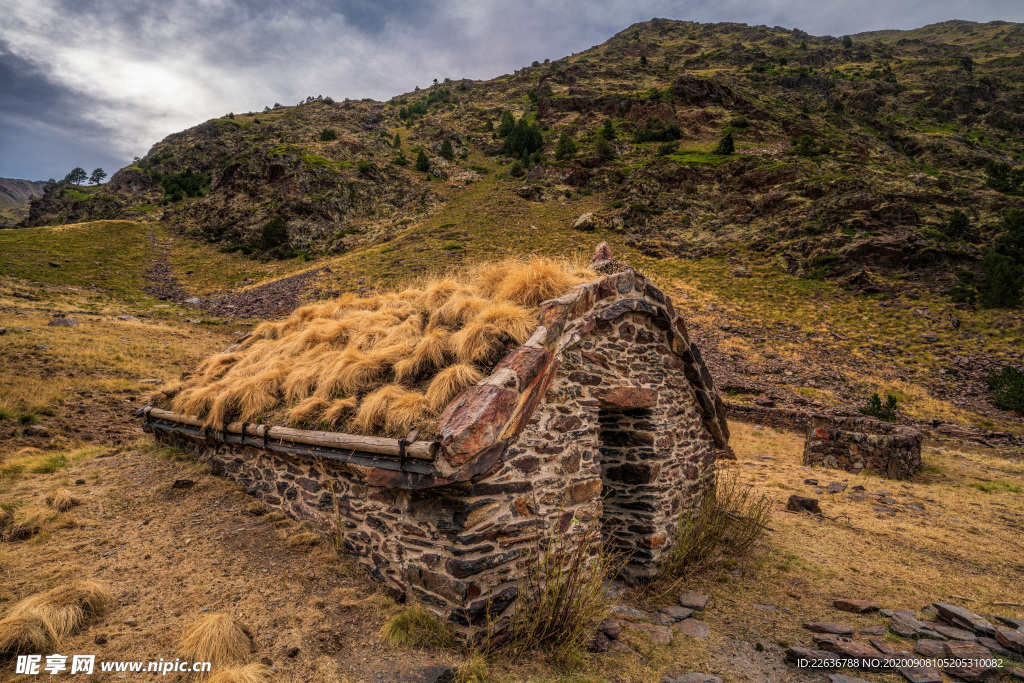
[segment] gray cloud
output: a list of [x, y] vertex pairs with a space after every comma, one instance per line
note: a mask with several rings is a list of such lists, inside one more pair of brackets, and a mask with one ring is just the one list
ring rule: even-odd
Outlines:
[[5, 21], [0, 26], [0, 176], [38, 178], [63, 175], [72, 166], [117, 168], [168, 134], [230, 111], [258, 110], [275, 102], [290, 104], [309, 95], [384, 99], [443, 77], [491, 78], [543, 58], [555, 59], [596, 45], [632, 23], [658, 17], [699, 21], [732, 21], [800, 28], [814, 34], [838, 35], [887, 28], [909, 28], [950, 19], [1024, 21], [1024, 5], [1017, 0], [863, 0], [857, 3], [822, 0], [631, 0], [572, 0], [560, 3], [525, 0], [514, 3], [485, 0], [298, 0], [287, 4], [268, 0], [165, 0], [155, 4], [123, 0], [5, 0]]

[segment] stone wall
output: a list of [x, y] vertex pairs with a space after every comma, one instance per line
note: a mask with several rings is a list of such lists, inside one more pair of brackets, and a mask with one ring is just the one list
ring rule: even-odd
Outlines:
[[[709, 376], [697, 385], [711, 397], [699, 396], [683, 356], [673, 350], [679, 338], [671, 319], [663, 320], [630, 306], [602, 307], [593, 315], [564, 325], [543, 397], [519, 434], [504, 447], [494, 466], [468, 481], [415, 490], [367, 485], [364, 475], [344, 463], [289, 454], [157, 430], [158, 437], [193, 449], [219, 473], [237, 480], [268, 505], [341, 536], [344, 544], [374, 576], [396, 589], [439, 610], [465, 632], [502, 617], [515, 600], [524, 566], [546, 538], [569, 533], [599, 514], [613, 545], [631, 554], [624, 573], [636, 579], [652, 575], [671, 541], [680, 513], [694, 508], [712, 481], [717, 440], [707, 428], [718, 401]], [[725, 422], [713, 422], [720, 439]]]
[[826, 418], [815, 416], [806, 436], [803, 462], [807, 465], [818, 465], [858, 473], [866, 471], [896, 479], [908, 478], [921, 467], [921, 447], [923, 438], [921, 432], [902, 426], [859, 417]]

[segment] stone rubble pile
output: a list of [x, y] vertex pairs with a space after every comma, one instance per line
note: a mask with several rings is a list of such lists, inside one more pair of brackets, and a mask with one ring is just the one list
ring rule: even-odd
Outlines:
[[[867, 642], [853, 639], [854, 634], [880, 636], [885, 634], [876, 626], [858, 630], [850, 626], [831, 622], [804, 623], [804, 627], [811, 631], [814, 647], [791, 646], [786, 651], [786, 659], [792, 662], [804, 660], [831, 668], [836, 659], [858, 659], [863, 670], [884, 671], [885, 659], [906, 660], [934, 660], [944, 665], [942, 669], [931, 666], [904, 666], [895, 668], [909, 683], [942, 683], [942, 672], [958, 680], [986, 683], [998, 680], [1001, 672], [1024, 681], [1024, 667], [1014, 665], [1024, 661], [1024, 620], [979, 615], [963, 607], [937, 601], [922, 609], [920, 615], [912, 610], [879, 609], [878, 605], [869, 601], [840, 599], [832, 603], [836, 609], [854, 613], [879, 612], [889, 619], [888, 630], [901, 637], [916, 640], [912, 652], [897, 650], [879, 637], [868, 637]], [[861, 679], [836, 674], [831, 677], [832, 683], [855, 683]], [[995, 660], [1003, 660], [1003, 668], [996, 667]]]

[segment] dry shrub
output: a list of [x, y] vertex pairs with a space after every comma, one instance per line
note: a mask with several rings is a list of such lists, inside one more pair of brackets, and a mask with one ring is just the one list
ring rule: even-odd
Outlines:
[[51, 522], [56, 519], [57, 515], [54, 511], [43, 507], [28, 507], [15, 512], [12, 519], [3, 529], [2, 540], [10, 542], [15, 541], [25, 540], [38, 534]]
[[42, 653], [47, 649], [50, 642], [45, 624], [38, 618], [30, 616], [17, 616], [0, 619], [0, 653], [12, 655], [30, 653]]
[[455, 636], [438, 616], [420, 604], [414, 604], [402, 608], [390, 617], [381, 628], [380, 636], [385, 643], [393, 647], [429, 647], [440, 648], [452, 645], [455, 641]]
[[321, 536], [315, 532], [307, 531], [303, 531], [289, 536], [286, 541], [288, 546], [294, 548], [309, 548], [320, 544], [322, 540]]
[[336, 428], [359, 433], [389, 433], [399, 437], [415, 427], [426, 435], [438, 415], [460, 390], [479, 381], [487, 369], [511, 348], [524, 342], [537, 326], [536, 307], [545, 300], [562, 295], [572, 287], [597, 277], [595, 273], [568, 261], [537, 257], [485, 264], [457, 274], [427, 282], [420, 287], [362, 297], [351, 294], [299, 308], [285, 321], [263, 323], [232, 351], [207, 358], [178, 390], [159, 392], [154, 402], [203, 419], [209, 428], [234, 420], [250, 421], [266, 418], [302, 425], [322, 422]]
[[252, 639], [248, 629], [224, 613], [209, 613], [200, 617], [187, 628], [179, 644], [179, 653], [185, 658], [194, 661], [209, 661], [215, 668], [243, 663], [253, 651]]
[[68, 636], [77, 632], [92, 618], [104, 612], [112, 599], [110, 591], [98, 583], [86, 581], [75, 581], [65, 585], [27, 597], [16, 604], [10, 611], [7, 617], [0, 621], [0, 652], [26, 651], [26, 648], [38, 652], [55, 645]]
[[572, 661], [584, 649], [598, 625], [609, 611], [604, 589], [606, 578], [616, 574], [626, 558], [612, 554], [605, 546], [602, 535], [602, 526], [598, 517], [594, 516], [585, 522], [572, 520], [572, 527], [561, 533], [553, 527], [534, 547], [527, 558], [511, 620], [507, 646], [515, 658], [530, 650], [541, 649], [550, 651], [560, 661]]
[[69, 490], [64, 488], [60, 488], [47, 494], [45, 498], [46, 505], [59, 512], [65, 512], [69, 510], [73, 507], [80, 504], [79, 500], [75, 498]]
[[763, 536], [771, 517], [772, 500], [764, 494], [755, 495], [752, 488], [740, 483], [737, 475], [726, 470], [719, 470], [713, 487], [702, 496], [701, 503], [695, 511], [681, 510], [677, 528], [674, 533], [672, 550], [666, 555], [660, 571], [662, 582], [679, 580], [717, 565], [727, 557], [742, 558], [748, 554]]
[[255, 663], [244, 666], [225, 669], [218, 672], [211, 677], [207, 679], [207, 683], [263, 683], [267, 680], [268, 668], [264, 665], [259, 663]]

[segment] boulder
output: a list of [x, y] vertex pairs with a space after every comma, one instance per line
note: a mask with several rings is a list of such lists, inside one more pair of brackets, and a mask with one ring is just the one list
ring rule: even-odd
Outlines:
[[591, 231], [597, 227], [597, 222], [593, 212], [587, 212], [580, 215], [573, 223], [571, 227], [572, 229], [582, 231]]

